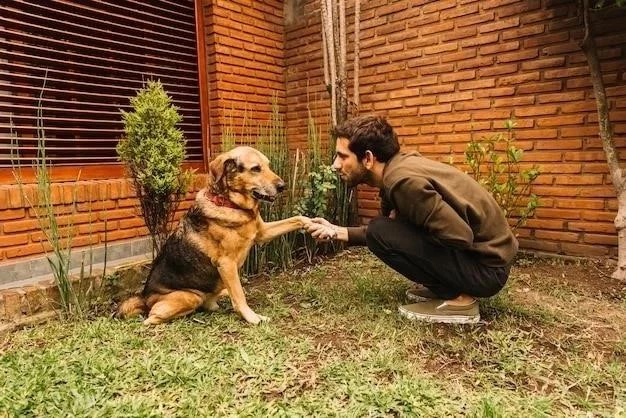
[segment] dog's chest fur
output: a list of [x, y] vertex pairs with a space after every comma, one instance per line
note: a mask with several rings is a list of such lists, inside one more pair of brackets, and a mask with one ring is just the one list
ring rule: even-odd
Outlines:
[[164, 289], [193, 289], [208, 293], [214, 292], [220, 279], [217, 266], [224, 257], [236, 262], [238, 267], [242, 266], [254, 242], [258, 229], [259, 217], [255, 212], [225, 208], [197, 201], [182, 218], [179, 225], [166, 242], [154, 262], [143, 294], [159, 293]]

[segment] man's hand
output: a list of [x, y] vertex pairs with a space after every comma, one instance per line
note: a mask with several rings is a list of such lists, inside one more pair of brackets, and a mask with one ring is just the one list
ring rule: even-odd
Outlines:
[[326, 241], [332, 239], [336, 239], [338, 234], [337, 227], [326, 220], [322, 218], [313, 218], [306, 228], [306, 231], [315, 239], [319, 241]]

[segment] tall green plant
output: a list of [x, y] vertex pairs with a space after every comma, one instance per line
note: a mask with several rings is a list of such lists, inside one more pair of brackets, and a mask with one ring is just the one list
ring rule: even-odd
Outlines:
[[181, 198], [185, 195], [192, 177], [192, 171], [183, 169], [182, 165], [186, 155], [185, 148], [186, 142], [182, 131], [176, 127], [182, 117], [159, 81], [148, 81], [146, 86], [139, 91], [136, 96], [130, 99], [133, 111], [129, 112], [121, 111], [124, 124], [125, 137], [120, 141], [117, 147], [119, 158], [126, 166], [139, 200], [142, 215], [152, 238], [154, 251], [158, 251], [164, 243], [170, 231], [173, 218]]
[[[512, 118], [505, 122], [506, 133], [499, 133], [470, 142], [465, 152], [466, 163], [471, 171], [471, 175], [490, 192], [503, 211], [504, 215], [515, 220], [512, 230], [524, 225], [527, 219], [533, 216], [539, 204], [539, 198], [534, 194], [528, 194], [529, 188], [540, 174], [539, 168], [535, 166], [527, 169], [521, 169], [520, 164], [523, 157], [523, 150], [515, 146], [515, 138], [514, 131], [516, 124]], [[528, 195], [528, 200], [525, 205], [521, 205], [521, 200]]]

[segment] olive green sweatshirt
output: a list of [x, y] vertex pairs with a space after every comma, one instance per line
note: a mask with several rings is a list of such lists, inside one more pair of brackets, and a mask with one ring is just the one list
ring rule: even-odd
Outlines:
[[[489, 266], [504, 266], [510, 264], [518, 250], [518, 243], [495, 199], [471, 177], [452, 166], [425, 158], [418, 153], [398, 153], [386, 163], [383, 173], [383, 187], [380, 191], [382, 213], [386, 216], [395, 209], [397, 219], [407, 221], [422, 228], [434, 238], [446, 245], [475, 253], [479, 262]], [[348, 228], [348, 244], [364, 246], [367, 226]]]

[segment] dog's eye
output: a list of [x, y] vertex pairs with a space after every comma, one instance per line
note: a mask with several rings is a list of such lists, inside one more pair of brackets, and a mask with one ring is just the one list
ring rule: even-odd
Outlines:
[[257, 165], [250, 168], [252, 169], [249, 169], [253, 172], [261, 172], [261, 166]]

